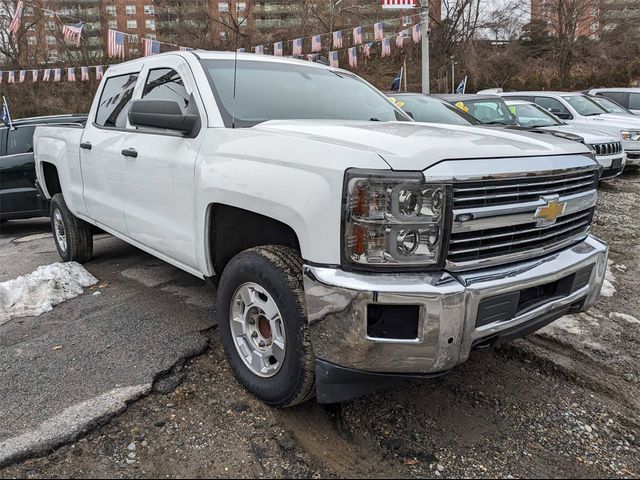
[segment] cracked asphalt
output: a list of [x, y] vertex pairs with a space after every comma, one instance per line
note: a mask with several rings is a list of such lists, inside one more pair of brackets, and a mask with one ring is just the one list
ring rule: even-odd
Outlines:
[[[324, 408], [312, 402], [280, 412], [261, 404], [241, 389], [226, 365], [215, 327], [215, 289], [107, 235], [97, 236], [95, 260], [85, 267], [101, 281], [96, 287], [40, 317], [16, 319], [0, 327], [0, 458], [13, 447], [14, 453], [0, 470], [0, 478], [107, 478], [211, 477], [234, 478], [440, 478], [551, 478], [637, 478], [640, 474], [640, 258], [640, 175], [628, 174], [602, 186], [593, 232], [610, 243], [612, 292], [587, 313], [566, 318], [536, 334], [489, 352], [474, 352], [468, 362], [448, 376], [433, 382], [399, 385], [340, 406]], [[0, 282], [58, 260], [45, 222], [39, 220], [4, 224], [0, 236]]]

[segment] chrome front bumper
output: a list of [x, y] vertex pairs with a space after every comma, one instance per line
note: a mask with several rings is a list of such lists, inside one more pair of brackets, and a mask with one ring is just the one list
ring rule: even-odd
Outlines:
[[[452, 275], [446, 272], [417, 274], [363, 274], [346, 272], [341, 269], [305, 266], [305, 290], [308, 316], [313, 346], [318, 359], [350, 369], [381, 373], [424, 374], [446, 371], [466, 361], [475, 346], [500, 334], [519, 329], [556, 313], [560, 315], [572, 309], [586, 309], [596, 302], [604, 280], [608, 255], [608, 245], [591, 236], [572, 247], [541, 258], [513, 265]], [[509, 320], [493, 323], [476, 328], [479, 303], [484, 299], [555, 282], [587, 268], [592, 267], [591, 276], [587, 285], [562, 298], [556, 298]], [[413, 340], [383, 340], [367, 338], [367, 308], [369, 304], [408, 305], [419, 305], [418, 339]]]

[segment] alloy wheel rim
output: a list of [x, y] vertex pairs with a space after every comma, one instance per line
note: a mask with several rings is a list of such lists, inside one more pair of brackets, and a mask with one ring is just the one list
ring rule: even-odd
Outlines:
[[281, 370], [286, 354], [286, 335], [283, 318], [278, 307], [270, 294], [262, 287], [255, 283], [245, 283], [237, 289], [231, 300], [230, 319], [231, 332], [236, 349], [244, 363], [251, 372], [260, 377], [267, 378], [275, 376]]
[[56, 238], [56, 240], [61, 250], [65, 252], [67, 251], [67, 238], [65, 226], [62, 217], [61, 213], [57, 208], [54, 212], [54, 231]]

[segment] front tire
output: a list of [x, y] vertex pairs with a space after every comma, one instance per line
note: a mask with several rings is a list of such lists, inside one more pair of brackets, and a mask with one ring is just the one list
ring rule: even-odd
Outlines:
[[64, 262], [68, 262], [75, 261], [80, 263], [84, 263], [91, 260], [93, 248], [93, 237], [90, 225], [74, 216], [68, 208], [62, 194], [55, 194], [51, 200], [50, 216], [53, 235], [58, 252]]
[[254, 248], [241, 253], [232, 259], [224, 271], [218, 290], [217, 307], [220, 336], [228, 361], [240, 383], [251, 393], [269, 405], [280, 408], [290, 407], [307, 401], [314, 395], [315, 376], [314, 371], [315, 359], [310, 341], [304, 298], [302, 278], [302, 260], [299, 254], [291, 248], [279, 246], [267, 246]]

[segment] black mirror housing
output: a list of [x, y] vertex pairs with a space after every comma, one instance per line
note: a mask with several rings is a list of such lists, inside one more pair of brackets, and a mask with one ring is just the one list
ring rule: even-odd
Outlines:
[[192, 133], [200, 120], [198, 115], [190, 114], [183, 114], [178, 102], [167, 100], [159, 100], [141, 99], [132, 102], [129, 112], [129, 121], [132, 126], [154, 128], [170, 130], [188, 134]]

